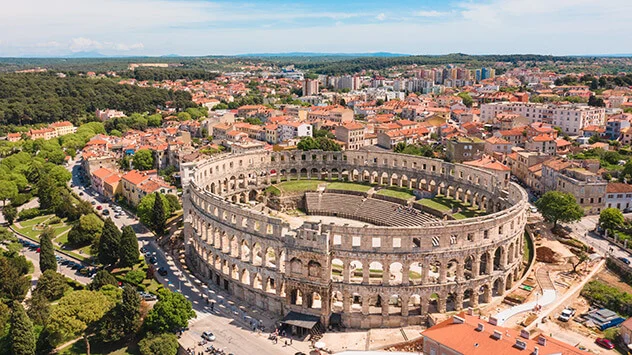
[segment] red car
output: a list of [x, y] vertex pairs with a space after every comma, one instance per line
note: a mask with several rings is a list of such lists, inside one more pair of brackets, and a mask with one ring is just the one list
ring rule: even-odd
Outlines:
[[594, 342], [604, 348], [609, 349], [614, 349], [615, 346], [614, 345], [610, 340], [603, 338], [597, 338]]
[[101, 204], [100, 206], [99, 204], [96, 208], [97, 210], [101, 210], [102, 208]]

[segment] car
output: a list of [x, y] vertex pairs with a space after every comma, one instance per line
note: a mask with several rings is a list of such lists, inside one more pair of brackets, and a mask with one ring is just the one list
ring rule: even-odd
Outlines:
[[110, 214], [110, 211], [108, 209], [104, 209], [102, 212], [103, 215], [106, 216]]
[[530, 206], [530, 212], [533, 213], [537, 213], [538, 211], [538, 209], [537, 208], [532, 206], [531, 208]]
[[144, 246], [140, 248], [140, 252], [143, 253], [147, 253], [148, 251], [146, 247]]
[[152, 264], [156, 264], [157, 262], [157, 258], [155, 256], [151, 256], [149, 259], [149, 262]]
[[83, 192], [79, 192], [79, 196], [83, 196], [85, 194]]
[[71, 267], [71, 269], [75, 270], [79, 270], [82, 266], [80, 264], [76, 263], [74, 263]]
[[630, 263], [632, 262], [628, 259], [624, 257], [618, 257], [618, 259], [628, 265], [632, 264]]
[[610, 340], [603, 338], [597, 338], [595, 341], [595, 343], [602, 347], [606, 349], [614, 349], [614, 345]]
[[66, 259], [64, 259], [61, 261], [61, 265], [70, 265], [71, 261]]
[[91, 201], [92, 206], [93, 205], [96, 205], [96, 201], [92, 200], [94, 201]]
[[141, 298], [145, 301], [155, 301], [157, 300], [157, 296], [154, 295], [149, 293], [145, 293], [141, 295]]
[[215, 341], [216, 339], [215, 335], [211, 332], [210, 331], [206, 331], [202, 333], [202, 338], [208, 341]]
[[101, 205], [97, 205], [99, 206], [96, 206], [97, 211], [98, 210], [102, 210], [102, 206]]
[[575, 309], [570, 307], [566, 307], [561, 313], [557, 319], [563, 322], [567, 322], [574, 316], [576, 311]]
[[168, 272], [164, 267], [160, 267], [158, 270], [158, 274], [164, 277], [165, 276], [169, 273]]

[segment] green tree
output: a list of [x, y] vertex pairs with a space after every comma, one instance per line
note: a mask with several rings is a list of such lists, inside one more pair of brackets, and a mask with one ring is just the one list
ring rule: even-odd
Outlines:
[[122, 267], [130, 267], [134, 265], [139, 262], [140, 255], [137, 236], [131, 226], [123, 226], [120, 243], [119, 258], [120, 256], [119, 265]]
[[57, 305], [52, 309], [47, 328], [50, 333], [50, 340], [55, 346], [66, 340], [72, 339], [78, 336], [83, 336], [86, 347], [86, 353], [90, 355], [90, 345], [88, 337], [94, 330], [94, 327], [98, 322], [110, 309], [114, 307], [114, 302], [104, 294], [96, 291], [81, 290], [72, 292], [62, 298]]
[[165, 196], [168, 202], [169, 208], [170, 211], [173, 212], [180, 210], [181, 208], [179, 201], [177, 196], [172, 194], [167, 194], [163, 196]]
[[59, 201], [58, 200], [59, 195], [58, 188], [54, 180], [46, 173], [40, 173], [40, 175], [37, 184], [37, 192], [41, 209], [45, 210], [48, 209], [54, 209], [57, 205]]
[[0, 180], [0, 201], [1, 199], [3, 203], [3, 207], [6, 203], [6, 200], [12, 199], [16, 197], [18, 194], [18, 189], [16, 183], [12, 181], [8, 180]]
[[118, 281], [109, 271], [105, 270], [100, 270], [96, 273], [94, 278], [88, 287], [91, 290], [100, 290], [103, 286], [108, 285], [118, 286]]
[[162, 124], [162, 115], [158, 114], [154, 114], [147, 117], [147, 122], [149, 126], [154, 127], [160, 127]]
[[54, 231], [51, 227], [47, 227], [40, 235], [40, 251], [39, 256], [40, 270], [43, 272], [50, 270], [55, 271], [57, 268], [57, 262], [55, 257], [53, 244], [52, 240], [55, 236]]
[[195, 317], [195, 313], [192, 309], [191, 302], [186, 299], [182, 294], [172, 292], [164, 289], [160, 294], [159, 300], [148, 314], [145, 320], [145, 325], [146, 329], [154, 333], [171, 332], [187, 326], [189, 320]]
[[117, 341], [121, 339], [133, 337], [140, 327], [140, 312], [141, 300], [135, 288], [127, 284], [123, 289], [121, 301], [109, 312], [104, 316], [100, 323], [98, 332], [99, 338], [106, 342]]
[[192, 119], [191, 115], [187, 112], [179, 112], [177, 116], [178, 121], [187, 121]]
[[[156, 193], [152, 194], [149, 194], [143, 197], [140, 202], [137, 208], [137, 215], [142, 223], [149, 228], [152, 229], [154, 228], [153, 219], [153, 208], [154, 208]], [[160, 194], [164, 206], [169, 207], [167, 213], [169, 216], [173, 212], [170, 208], [170, 204], [165, 195]]]
[[10, 332], [10, 348], [11, 354], [18, 355], [35, 355], [35, 338], [32, 321], [30, 320], [20, 302], [14, 301], [12, 305], [11, 325]]
[[575, 198], [572, 194], [558, 191], [549, 191], [536, 201], [535, 204], [538, 209], [541, 213], [545, 220], [553, 223], [553, 227], [555, 228], [558, 222], [571, 222], [579, 220], [584, 214], [584, 212], [580, 205], [577, 203]]
[[98, 248], [98, 259], [101, 264], [107, 265], [116, 263], [119, 257], [118, 252], [119, 254], [121, 233], [117, 226], [114, 223], [110, 217], [105, 221], [99, 241]]
[[141, 355], [176, 355], [178, 350], [178, 341], [177, 337], [173, 334], [167, 333], [155, 335], [151, 334], [147, 337], [143, 339], [139, 342], [139, 348]]
[[[13, 224], [17, 216], [17, 209], [10, 205], [8, 206], [4, 206], [2, 212], [6, 220], [9, 224]], [[0, 184], [2, 183], [0, 180]]]
[[69, 232], [68, 237], [68, 243], [74, 246], [83, 246], [91, 244], [102, 232], [104, 223], [95, 213], [89, 213], [89, 214], [81, 216], [77, 222], [73, 226]]
[[314, 138], [310, 137], [305, 137], [300, 140], [297, 144], [297, 149], [305, 151], [313, 150], [318, 149], [320, 148], [317, 142]]
[[45, 270], [38, 280], [34, 293], [43, 295], [48, 301], [53, 301], [61, 298], [68, 287], [68, 285], [65, 278], [62, 274], [58, 273], [53, 270]]
[[619, 209], [615, 208], [606, 208], [601, 211], [599, 218], [599, 223], [602, 228], [610, 230], [614, 230], [619, 228], [624, 225], [625, 221], [623, 214]]
[[164, 235], [165, 231], [168, 214], [168, 207], [164, 204], [163, 200], [158, 192], [156, 192], [155, 195], [153, 210], [152, 214], [152, 218], [154, 230], [158, 236]]
[[27, 299], [27, 313], [28, 315], [35, 325], [44, 326], [47, 322], [50, 315], [50, 307], [49, 302], [43, 294], [39, 293], [33, 293], [31, 298]]
[[134, 169], [141, 170], [149, 170], [153, 169], [154, 165], [154, 157], [152, 151], [148, 149], [142, 149], [135, 152], [133, 156], [133, 162], [132, 162]]
[[472, 98], [468, 92], [462, 92], [457, 95], [462, 99], [463, 104], [468, 107], [471, 107], [473, 103], [473, 99]]
[[30, 277], [24, 276], [17, 267], [12, 264], [8, 258], [0, 256], [0, 300], [16, 300], [20, 301], [23, 300], [30, 286]]

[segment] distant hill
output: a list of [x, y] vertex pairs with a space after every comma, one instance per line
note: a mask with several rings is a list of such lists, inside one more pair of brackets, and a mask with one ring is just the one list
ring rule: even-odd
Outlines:
[[252, 57], [256, 58], [285, 57], [347, 57], [351, 58], [364, 57], [399, 57], [408, 56], [411, 54], [405, 54], [385, 52], [359, 53], [330, 53], [308, 52], [284, 52], [282, 53], [257, 53], [243, 54], [235, 55], [235, 57]]

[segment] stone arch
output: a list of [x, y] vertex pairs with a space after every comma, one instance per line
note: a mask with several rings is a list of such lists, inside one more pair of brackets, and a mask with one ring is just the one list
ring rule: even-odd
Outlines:
[[388, 303], [388, 314], [391, 315], [402, 315], [403, 304], [401, 295], [397, 294], [393, 294], [389, 296]]
[[344, 271], [344, 264], [342, 260], [335, 258], [331, 260], [331, 280], [335, 282], [342, 282], [344, 279], [343, 273]]
[[321, 309], [323, 300], [322, 297], [319, 292], [314, 291], [310, 295], [309, 300], [308, 307], [314, 309]]
[[458, 310], [461, 309], [461, 305], [459, 304], [457, 294], [454, 292], [449, 292], [446, 297], [445, 300], [445, 311], [448, 312], [453, 312]]
[[349, 263], [349, 282], [359, 284], [363, 282], [363, 263], [359, 261], [355, 260]]
[[392, 285], [399, 285], [404, 284], [404, 282], [403, 265], [399, 262], [393, 262], [388, 266], [389, 278], [389, 284]]
[[485, 284], [481, 286], [480, 286], [478, 295], [478, 302], [479, 304], [483, 303], [487, 303], [491, 302], [491, 291], [490, 287], [486, 284]]
[[491, 258], [488, 252], [485, 252], [481, 254], [479, 265], [479, 275], [486, 275], [491, 273], [491, 271], [489, 267], [490, 262], [490, 258]]
[[504, 250], [502, 246], [500, 246], [495, 250], [494, 254], [493, 265], [493, 269], [494, 271], [498, 270], [502, 270], [504, 265], [503, 264], [503, 258]]
[[252, 261], [253, 265], [258, 266], [266, 266], [263, 263], [265, 256], [263, 249], [260, 243], [259, 242], [255, 242], [252, 248], [251, 254], [252, 256]]
[[479, 275], [473, 275], [473, 270], [475, 262], [474, 256], [470, 255], [464, 259], [463, 267], [464, 273], [464, 279], [469, 280], [478, 276]]
[[254, 273], [253, 277], [252, 278], [252, 286], [254, 289], [258, 289], [263, 290], [264, 286], [262, 276], [258, 273]]
[[469, 288], [464, 291], [463, 290], [463, 295], [462, 300], [463, 298], [462, 308], [475, 307], [478, 305], [476, 298], [479, 297], [475, 294], [473, 289]]
[[303, 295], [302, 291], [298, 288], [295, 288], [291, 290], [290, 295], [290, 304], [295, 305], [302, 305], [303, 303]]
[[425, 271], [422, 266], [422, 263], [418, 262], [411, 262], [410, 266], [409, 267], [409, 282], [413, 285], [418, 285], [422, 283], [423, 275]]
[[303, 274], [303, 264], [301, 260], [297, 258], [292, 258], [290, 261], [290, 270], [289, 270], [291, 274], [299, 275]]
[[244, 268], [241, 272], [240, 278], [240, 282], [243, 284], [250, 286], [251, 285], [250, 274], [249, 270], [246, 268]]
[[418, 294], [411, 294], [408, 300], [408, 315], [410, 316], [414, 316], [421, 315], [422, 313], [422, 299], [420, 295]]
[[278, 262], [276, 252], [274, 248], [270, 247], [268, 247], [265, 251], [263, 262], [266, 263], [262, 265], [265, 267], [276, 268], [278, 268]]
[[428, 313], [439, 313], [440, 309], [439, 310], [440, 296], [438, 293], [432, 293], [428, 298], [427, 303], [427, 307]]
[[498, 277], [500, 278], [495, 279], [492, 285], [492, 296], [502, 296], [505, 290], [504, 282], [502, 277]]
[[382, 263], [377, 261], [373, 261], [368, 265], [369, 279], [369, 284], [381, 284], [383, 279], [383, 273], [385, 272], [384, 267]]
[[308, 263], [308, 276], [311, 277], [320, 278], [322, 275], [322, 267], [320, 263], [316, 261], [312, 260], [311, 259]]

